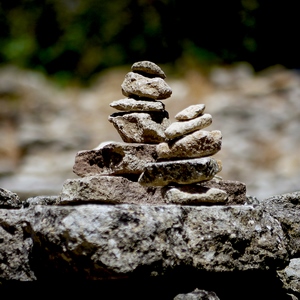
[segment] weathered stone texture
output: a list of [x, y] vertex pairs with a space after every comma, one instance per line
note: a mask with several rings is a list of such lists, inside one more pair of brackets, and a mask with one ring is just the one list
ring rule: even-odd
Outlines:
[[147, 162], [154, 162], [157, 156], [156, 151], [156, 145], [146, 144], [111, 142], [105, 144], [101, 148], [92, 150], [81, 151], [76, 154], [75, 161], [73, 168], [73, 172], [80, 177], [103, 174], [104, 175], [137, 174], [141, 174], [146, 163]]
[[131, 143], [159, 143], [165, 140], [165, 135], [164, 131], [169, 125], [168, 113], [165, 111], [161, 112], [137, 113], [115, 113], [110, 116], [109, 120], [114, 126], [117, 130], [124, 142]]
[[218, 296], [214, 292], [210, 291], [201, 290], [195, 289], [194, 291], [186, 294], [180, 294], [175, 297], [174, 300], [220, 300]]
[[133, 72], [145, 74], [147, 76], [156, 77], [156, 76], [161, 78], [165, 80], [166, 76], [162, 69], [159, 66], [152, 62], [148, 61], [138, 61], [140, 62], [136, 62], [132, 65], [131, 69]]
[[205, 109], [205, 104], [195, 104], [197, 105], [192, 105], [184, 109], [176, 114], [175, 117], [178, 121], [184, 121], [193, 119], [197, 117], [203, 113]]
[[0, 208], [10, 208], [12, 209], [21, 208], [22, 204], [20, 199], [18, 195], [6, 189], [0, 187]]
[[210, 131], [199, 130], [180, 139], [168, 143], [164, 142], [160, 143], [157, 147], [157, 153], [159, 158], [166, 158], [164, 159], [173, 158], [195, 158], [217, 154], [216, 153], [221, 150], [222, 140], [222, 135], [220, 131], [216, 130], [209, 132]]
[[172, 183], [183, 184], [189, 184], [212, 179], [217, 173], [221, 171], [220, 166], [216, 160], [207, 156], [206, 158], [195, 159], [174, 161], [154, 163], [150, 163], [146, 164], [144, 171], [141, 175], [139, 179], [139, 184], [146, 186], [165, 186]]
[[170, 125], [165, 131], [165, 134], [168, 139], [173, 139], [190, 133], [204, 128], [209, 126], [212, 122], [212, 116], [209, 114], [204, 114], [204, 115], [188, 121], [175, 122]]
[[165, 106], [162, 102], [158, 101], [142, 100], [138, 100], [130, 98], [126, 98], [128, 99], [122, 99], [114, 101], [110, 104], [111, 107], [121, 111], [160, 111], [164, 110]]
[[148, 98], [156, 100], [162, 100], [170, 97], [172, 93], [171, 89], [168, 85], [163, 79], [158, 77], [152, 78], [145, 77], [136, 73], [131, 72], [127, 73], [123, 82], [121, 86], [123, 95], [129, 97], [135, 97]]

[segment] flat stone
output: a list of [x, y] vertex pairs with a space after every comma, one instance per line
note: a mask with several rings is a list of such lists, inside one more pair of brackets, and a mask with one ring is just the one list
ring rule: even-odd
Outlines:
[[0, 188], [0, 208], [13, 209], [21, 208], [22, 207], [22, 203], [18, 195], [6, 189], [2, 188]]
[[152, 77], [159, 77], [163, 79], [167, 77], [166, 76], [162, 69], [159, 66], [152, 62], [148, 61], [140, 61], [135, 63], [134, 63], [131, 68], [131, 69], [133, 72], [140, 73], [145, 76], [149, 75]]
[[[235, 203], [234, 195], [230, 195], [225, 192], [217, 192], [215, 188], [208, 188], [201, 185], [202, 183], [178, 186], [157, 186], [149, 187], [143, 186], [136, 182], [121, 176], [109, 176], [95, 175], [81, 178], [69, 179], [64, 182], [60, 195], [57, 199], [57, 205], [85, 204], [87, 203], [110, 204], [147, 204], [151, 205], [164, 204], [191, 205], [203, 205], [220, 204], [225, 205], [240, 204], [239, 197]], [[184, 198], [178, 198], [179, 194], [175, 191], [181, 192]], [[227, 200], [221, 201], [221, 197], [225, 197], [227, 195]], [[213, 194], [219, 199], [212, 199]], [[229, 203], [228, 199], [232, 198]]]
[[165, 106], [161, 101], [138, 100], [130, 98], [125, 98], [127, 99], [116, 100], [118, 101], [113, 101], [110, 105], [111, 107], [121, 111], [160, 111], [164, 110]]
[[159, 158], [169, 159], [170, 158], [195, 158], [207, 156], [216, 154], [217, 152], [221, 150], [222, 140], [222, 136], [221, 132], [217, 130], [209, 131], [199, 130], [180, 139], [169, 142], [163, 142], [157, 145], [157, 153]]
[[212, 116], [209, 114], [204, 114], [199, 117], [186, 121], [176, 122], [172, 123], [165, 131], [165, 134], [167, 138], [172, 139], [176, 138], [204, 128], [209, 126], [212, 122]]
[[197, 105], [192, 105], [179, 112], [175, 115], [175, 119], [179, 120], [177, 121], [182, 121], [189, 120], [193, 119], [204, 113], [205, 108], [205, 104], [195, 104]]
[[178, 204], [193, 205], [206, 203], [209, 204], [226, 204], [228, 196], [226, 192], [222, 190], [215, 188], [205, 188], [200, 186], [194, 185], [184, 185], [180, 186], [173, 187], [166, 191], [166, 195], [165, 196], [167, 201], [174, 204]]
[[98, 149], [81, 151], [76, 154], [75, 161], [73, 168], [73, 172], [80, 177], [95, 175], [113, 175], [136, 174], [141, 174], [146, 162], [155, 162], [157, 156], [156, 153], [156, 145], [144, 144], [114, 142], [110, 142], [105, 144]]
[[221, 180], [214, 178], [213, 179], [208, 181], [202, 182], [196, 185], [202, 186], [206, 188], [214, 188], [222, 190], [226, 192], [228, 196], [226, 204], [230, 205], [237, 204], [245, 204], [247, 201], [246, 188], [246, 184], [242, 182], [237, 181], [225, 180]]
[[179, 294], [172, 300], [220, 300], [216, 294], [217, 293], [215, 293], [211, 291], [208, 291], [196, 289], [194, 291], [186, 294]]
[[129, 97], [140, 98], [148, 98], [156, 100], [162, 100], [170, 97], [172, 93], [171, 89], [168, 85], [163, 79], [158, 77], [152, 78], [148, 78], [142, 75], [130, 72], [125, 75], [125, 78], [121, 86], [123, 95]]
[[168, 113], [165, 111], [161, 112], [137, 113], [118, 113], [112, 114], [109, 118], [109, 120], [114, 126], [120, 135], [124, 142], [131, 143], [146, 143], [155, 144], [165, 141], [165, 130], [169, 125]]
[[174, 161], [151, 163], [146, 164], [144, 171], [141, 175], [138, 182], [142, 185], [147, 186], [165, 186], [169, 184], [175, 183], [180, 184], [190, 184], [203, 181], [212, 179], [217, 173], [221, 171], [221, 167], [217, 161], [213, 158], [209, 157], [204, 157], [206, 158], [193, 159]]

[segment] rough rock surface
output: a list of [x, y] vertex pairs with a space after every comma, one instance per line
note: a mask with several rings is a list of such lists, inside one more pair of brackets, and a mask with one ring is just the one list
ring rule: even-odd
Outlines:
[[145, 165], [144, 171], [141, 175], [138, 182], [142, 185], [147, 186], [165, 186], [172, 183], [183, 184], [189, 184], [212, 179], [217, 173], [221, 171], [220, 165], [218, 163], [215, 159], [210, 157], [195, 159], [190, 159], [175, 161], [164, 162], [154, 163], [149, 163]]
[[261, 203], [262, 207], [275, 218], [279, 221], [286, 234], [286, 238], [287, 248], [290, 253], [292, 257], [300, 256], [300, 224], [299, 220], [300, 202], [300, 192], [294, 192], [280, 195], [276, 195], [267, 199], [263, 200]]
[[109, 120], [114, 126], [117, 130], [124, 142], [131, 143], [159, 143], [165, 140], [165, 135], [164, 130], [169, 126], [168, 113], [165, 111], [161, 112], [137, 113], [115, 113], [110, 116]]
[[117, 142], [109, 142], [97, 149], [82, 151], [78, 152], [75, 158], [75, 163], [73, 167], [73, 172], [77, 175], [81, 177], [101, 174], [105, 175], [136, 174], [141, 174], [146, 162], [154, 162], [157, 156], [156, 151], [156, 145], [131, 143], [132, 144]]
[[195, 289], [194, 291], [186, 294], [180, 294], [175, 297], [174, 300], [220, 300], [219, 298], [214, 292]]
[[[37, 205], [28, 209], [16, 210], [0, 210], [0, 228], [6, 242], [0, 244], [2, 279], [18, 276], [28, 280], [34, 280], [34, 274], [29, 268], [29, 260], [35, 268], [36, 276], [45, 276], [51, 269], [57, 277], [64, 278], [68, 273], [77, 278], [94, 279], [120, 277], [144, 269], [144, 275], [149, 274], [155, 270], [157, 275], [180, 266], [188, 266], [198, 270], [214, 272], [257, 270], [272, 270], [287, 261], [287, 254], [284, 242], [284, 234], [280, 225], [272, 216], [260, 209], [249, 206], [216, 206], [204, 207], [164, 205], [96, 205], [90, 204], [75, 206], [47, 206]], [[14, 241], [15, 234], [20, 234], [21, 244]], [[33, 257], [29, 252], [33, 248]], [[12, 251], [8, 252], [7, 244]]]
[[222, 141], [222, 135], [220, 131], [216, 130], [209, 132], [210, 131], [199, 130], [180, 139], [169, 142], [170, 143], [163, 142], [157, 145], [157, 153], [159, 158], [194, 158], [212, 155], [216, 154], [221, 149]]
[[197, 117], [203, 113], [205, 109], [205, 104], [197, 104], [195, 105], [191, 105], [179, 112], [175, 115], [175, 119], [176, 119], [179, 121], [184, 121], [193, 119]]
[[176, 138], [204, 128], [209, 126], [212, 122], [212, 116], [209, 114], [205, 114], [201, 116], [188, 121], [175, 122], [170, 125], [165, 131], [165, 134], [167, 138], [172, 139]]
[[291, 260], [289, 264], [284, 270], [280, 271], [278, 271], [278, 274], [283, 283], [283, 287], [288, 291], [294, 293], [299, 297], [300, 297], [300, 258], [295, 258]]
[[153, 78], [149, 78], [133, 72], [127, 73], [123, 82], [121, 86], [123, 95], [128, 97], [141, 98], [148, 98], [156, 100], [162, 100], [170, 97], [172, 93], [171, 89], [165, 81], [161, 78], [157, 77]]
[[[120, 204], [124, 203], [129, 204], [177, 204], [186, 205], [211, 204], [211, 193], [210, 188], [205, 186], [205, 183], [189, 185], [179, 186], [153, 187], [145, 187], [136, 182], [126, 179], [128, 178], [113, 176], [92, 176], [76, 179], [69, 179], [64, 183], [56, 204], [61, 205], [92, 203]], [[231, 182], [224, 181], [224, 183], [219, 183], [228, 198], [221, 203], [226, 205], [239, 204], [245, 204], [246, 190], [230, 188]], [[185, 197], [179, 200], [176, 194], [172, 193], [173, 188], [185, 193]], [[34, 205], [37, 201], [30, 201], [27, 206]], [[214, 200], [215, 204], [218, 204], [215, 198]], [[222, 194], [223, 198], [226, 195]]]
[[142, 100], [138, 100], [130, 98], [125, 98], [127, 99], [122, 99], [114, 101], [110, 104], [111, 107], [121, 111], [160, 111], [164, 110], [165, 106], [162, 102], [158, 101]]
[[141, 61], [134, 63], [131, 68], [132, 71], [138, 73], [147, 74], [147, 76], [160, 77], [163, 79], [167, 78], [166, 77], [165, 73], [163, 71], [159, 66], [152, 62], [148, 61]]
[[6, 189], [2, 188], [0, 188], [0, 208], [10, 208], [14, 209], [19, 208], [23, 205], [22, 204], [18, 195]]

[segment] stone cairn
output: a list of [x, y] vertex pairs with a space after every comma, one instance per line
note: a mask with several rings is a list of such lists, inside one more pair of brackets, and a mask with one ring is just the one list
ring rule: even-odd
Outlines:
[[202, 130], [212, 124], [212, 116], [204, 112], [205, 104], [192, 105], [181, 111], [175, 116], [176, 122], [170, 124], [168, 113], [165, 109], [165, 105], [160, 101], [168, 98], [172, 95], [172, 90], [165, 81], [166, 76], [162, 69], [154, 63], [147, 61], [141, 61], [133, 64], [130, 71], [126, 76], [121, 86], [123, 95], [127, 98], [112, 102], [110, 106], [120, 111], [111, 115], [108, 120], [112, 123], [122, 138], [123, 142], [103, 142], [96, 149], [77, 152], [73, 172], [82, 178], [76, 179], [70, 179], [65, 182], [57, 204], [67, 204], [71, 202], [86, 202], [118, 204], [122, 203], [145, 204], [159, 204], [204, 205], [221, 204], [225, 205], [244, 204], [246, 200], [246, 185], [240, 182], [223, 180], [215, 175], [222, 170], [221, 161], [211, 157], [221, 149], [222, 141], [222, 136], [219, 130], [210, 131]]

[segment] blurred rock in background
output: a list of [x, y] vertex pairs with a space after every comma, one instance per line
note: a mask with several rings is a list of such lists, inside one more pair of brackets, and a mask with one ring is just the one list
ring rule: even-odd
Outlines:
[[[277, 65], [255, 74], [250, 64], [240, 63], [226, 68], [216, 67], [204, 75], [199, 69], [187, 68], [179, 75], [172, 74], [172, 68], [167, 65], [163, 67], [167, 76], [166, 81], [173, 90], [172, 97], [164, 101], [172, 123], [177, 112], [192, 104], [202, 103], [206, 104], [206, 112], [212, 115], [213, 123], [207, 130], [221, 129], [223, 137], [222, 150], [215, 156], [223, 161], [223, 169], [220, 174], [224, 179], [241, 181], [247, 184], [247, 193], [256, 196], [261, 199], [276, 194], [300, 190], [300, 158], [299, 154], [300, 142], [300, 73]], [[65, 179], [77, 177], [71, 172], [77, 151], [91, 149], [105, 141], [120, 141], [119, 135], [108, 120], [108, 116], [115, 111], [108, 104], [113, 101], [124, 98], [121, 92], [121, 83], [130, 66], [107, 69], [95, 76], [90, 86], [85, 88], [72, 85], [61, 88], [39, 73], [8, 66], [0, 68], [0, 187], [16, 192], [23, 200], [29, 196], [58, 194]]]

